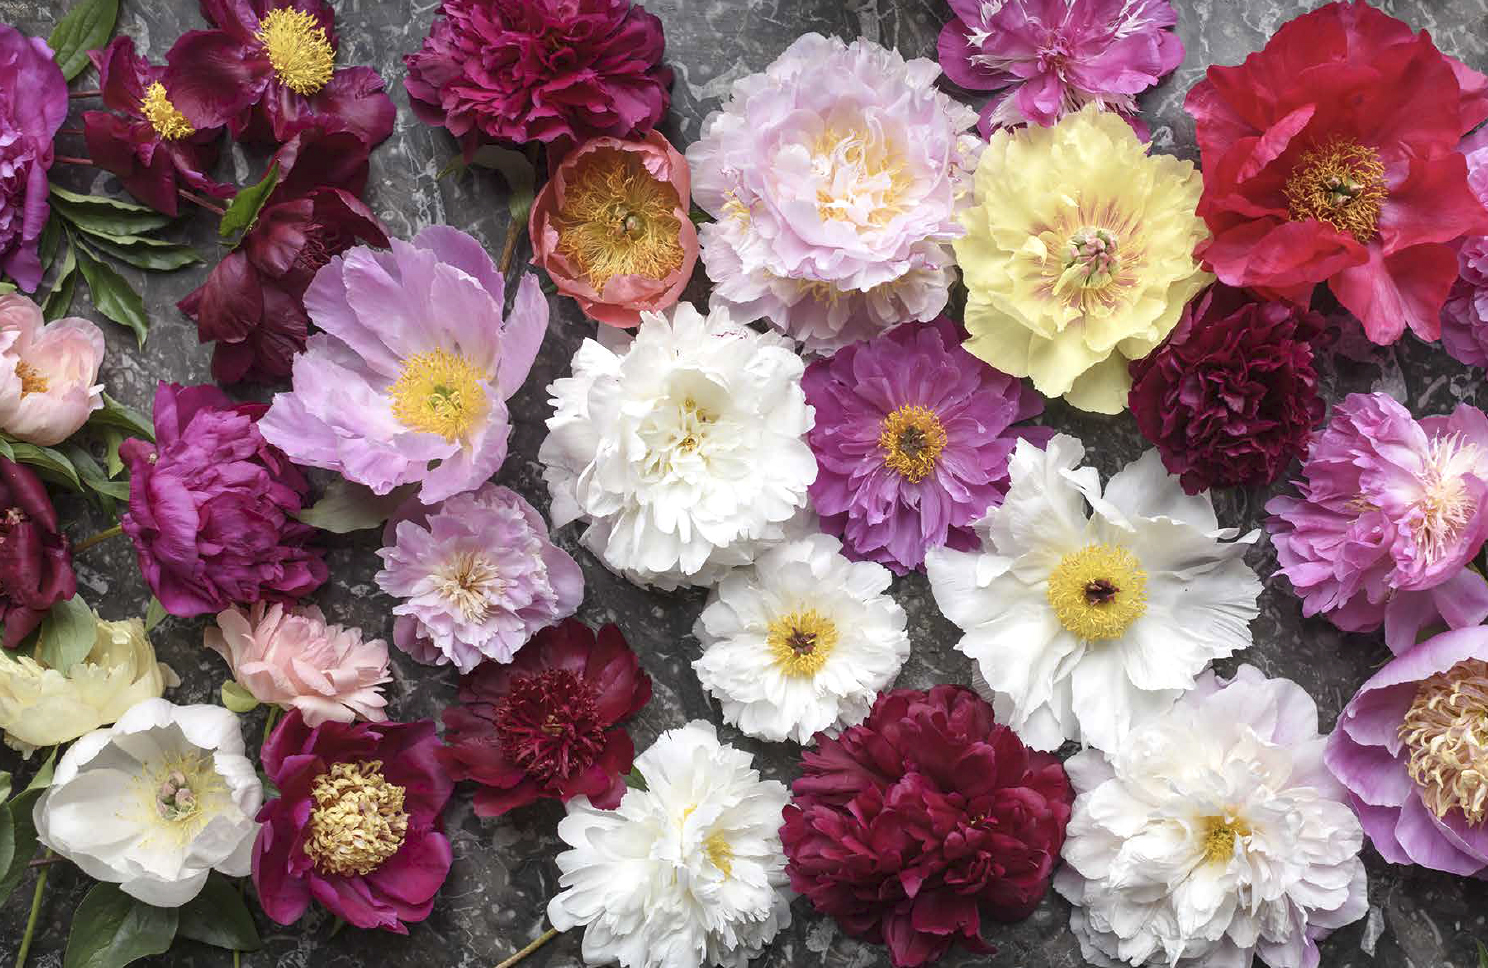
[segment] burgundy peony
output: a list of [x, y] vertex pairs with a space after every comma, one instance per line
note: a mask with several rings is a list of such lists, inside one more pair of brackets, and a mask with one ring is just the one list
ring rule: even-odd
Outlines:
[[486, 663], [461, 679], [460, 703], [443, 711], [447, 746], [440, 751], [442, 761], [455, 780], [473, 780], [482, 786], [475, 796], [475, 813], [490, 818], [543, 798], [569, 799], [583, 794], [598, 808], [613, 809], [621, 802], [634, 755], [633, 741], [621, 723], [636, 715], [651, 698], [652, 683], [616, 626], [607, 624], [596, 634], [577, 620], [571, 619], [540, 631], [509, 665]]
[[428, 124], [446, 127], [470, 152], [482, 142], [579, 141], [598, 136], [629, 138], [646, 133], [664, 117], [670, 101], [671, 70], [660, 66], [665, 44], [660, 19], [627, 0], [446, 0], [421, 50], [404, 58], [409, 73], [405, 81], [414, 111]]
[[297, 468], [264, 440], [256, 424], [268, 406], [254, 403], [235, 404], [215, 386], [189, 387], [160, 383], [154, 402], [155, 444], [133, 438], [121, 445], [120, 454], [130, 470], [130, 508], [121, 518], [122, 528], [134, 543], [145, 580], [168, 614], [182, 616], [216, 613], [234, 604], [293, 600], [310, 593], [328, 578], [322, 549], [309, 544], [317, 530], [292, 518], [304, 505], [310, 486]]
[[1259, 301], [1244, 292], [1217, 284], [1187, 308], [1170, 338], [1152, 354], [1128, 364], [1133, 381], [1128, 401], [1141, 433], [1156, 446], [1168, 471], [1178, 476], [1186, 493], [1196, 494], [1214, 487], [1266, 485], [1275, 481], [1293, 459], [1305, 456], [1311, 431], [1324, 417], [1325, 405], [1318, 392], [1313, 345], [1329, 328], [1323, 316], [1286, 303]]
[[252, 878], [265, 914], [282, 925], [296, 922], [313, 899], [350, 925], [407, 934], [406, 924], [426, 920], [453, 861], [451, 847], [443, 832], [442, 815], [454, 784], [437, 759], [439, 742], [433, 721], [365, 723], [328, 722], [312, 729], [296, 709], [276, 728], [261, 750], [262, 767], [280, 794], [262, 807], [256, 819], [262, 824], [253, 852]]
[[54, 158], [53, 139], [68, 113], [69, 99], [66, 81], [47, 44], [39, 38], [31, 38], [0, 22], [0, 273], [30, 293], [40, 284], [43, 272], [38, 253], [38, 242], [49, 217], [47, 176]]
[[57, 514], [39, 477], [28, 468], [0, 457], [0, 620], [3, 624], [3, 647], [13, 650], [36, 628], [53, 605], [75, 595], [76, 585], [69, 539], [61, 533]]
[[847, 933], [888, 945], [895, 968], [924, 965], [941, 957], [957, 942], [975, 953], [994, 950], [980, 938], [981, 911], [1001, 921], [1029, 916], [1045, 894], [1062, 847], [1074, 793], [1056, 757], [1028, 750], [1011, 729], [995, 722], [993, 708], [969, 689], [944, 684], [928, 691], [900, 690], [881, 695], [866, 721], [834, 739], [818, 733], [816, 749], [806, 751], [781, 833], [792, 888], [809, 898], [818, 911], [833, 915]]

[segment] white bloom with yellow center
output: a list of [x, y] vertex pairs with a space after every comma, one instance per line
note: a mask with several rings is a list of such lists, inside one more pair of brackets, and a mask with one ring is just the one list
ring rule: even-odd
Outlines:
[[1050, 751], [1069, 739], [1110, 751], [1135, 724], [1168, 709], [1210, 661], [1248, 647], [1262, 584], [1242, 558], [1258, 532], [1228, 543], [1238, 532], [1220, 528], [1208, 496], [1188, 496], [1162, 466], [1157, 451], [1149, 451], [1112, 478], [1103, 491], [1095, 468], [1078, 466], [1085, 453], [1079, 440], [1059, 434], [1043, 449], [1020, 441], [1009, 466], [1011, 483], [1007, 499], [975, 526], [983, 547], [967, 552], [934, 548], [925, 559], [931, 586], [940, 610], [966, 633], [956, 647], [977, 661], [978, 672], [1001, 721], [1009, 723], [1030, 746]]

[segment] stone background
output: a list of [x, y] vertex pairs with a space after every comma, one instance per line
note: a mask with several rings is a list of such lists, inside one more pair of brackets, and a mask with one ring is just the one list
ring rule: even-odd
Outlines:
[[[557, 804], [537, 804], [495, 823], [474, 817], [467, 791], [459, 791], [446, 817], [456, 862], [432, 917], [405, 938], [348, 929], [331, 939], [332, 918], [317, 910], [289, 929], [259, 919], [266, 947], [243, 958], [244, 966], [492, 966], [545, 930], [545, 900], [556, 891]], [[684, 149], [735, 79], [763, 68], [805, 31], [871, 38], [913, 56], [934, 56], [936, 35], [949, 14], [945, 0], [646, 0], [666, 26], [669, 64], [677, 71], [673, 108], [662, 131]], [[455, 151], [449, 135], [420, 124], [407, 109], [401, 55], [419, 46], [437, 7], [435, 0], [338, 0], [339, 63], [379, 68], [400, 110], [397, 131], [373, 156], [369, 201], [392, 235], [407, 237], [429, 223], [448, 223], [473, 233], [499, 252], [508, 224], [500, 180], [485, 171], [439, 181], [435, 175]], [[1488, 887], [1479, 882], [1384, 863], [1367, 848], [1371, 906], [1368, 918], [1337, 933], [1322, 947], [1322, 968], [1477, 968], [1475, 939], [1488, 939]], [[705, 596], [645, 593], [614, 576], [578, 547], [572, 527], [555, 537], [582, 562], [589, 585], [581, 619], [619, 624], [655, 681], [655, 699], [631, 727], [639, 749], [661, 732], [697, 717], [719, 719], [688, 666], [699, 649], [689, 632]], [[1247, 662], [1299, 682], [1318, 702], [1324, 727], [1388, 653], [1375, 637], [1346, 636], [1322, 621], [1304, 621], [1284, 581], [1269, 577]], [[1237, 63], [1289, 18], [1317, 5], [1303, 0], [1174, 0], [1188, 54], [1180, 70], [1142, 100], [1157, 149], [1195, 159], [1192, 124], [1180, 108], [1184, 94], [1210, 63]], [[209, 382], [209, 349], [198, 345], [193, 326], [173, 306], [205, 277], [205, 266], [145, 279], [127, 268], [145, 294], [154, 327], [143, 352], [126, 331], [101, 319], [80, 297], [74, 311], [100, 320], [110, 341], [102, 376], [112, 395], [147, 412], [156, 381]], [[1329, 399], [1378, 388], [1407, 401], [1418, 416], [1446, 412], [1462, 399], [1488, 406], [1479, 375], [1409, 336], [1396, 348], [1353, 347], [1325, 367]], [[553, 297], [553, 325], [527, 387], [512, 400], [514, 429], [511, 456], [498, 478], [546, 511], [548, 501], [536, 457], [549, 409], [544, 388], [566, 370], [571, 353], [594, 328], [570, 301]], [[1051, 895], [1027, 922], [989, 929], [1001, 952], [992, 958], [956, 952], [942, 962], [948, 967], [1069, 968], [1082, 964], [1063, 902]], [[332, 580], [316, 598], [332, 619], [390, 637], [390, 603], [375, 588], [377, 531], [333, 539]], [[969, 681], [970, 663], [952, 649], [957, 631], [939, 616], [922, 574], [898, 580], [893, 592], [908, 611], [914, 650], [899, 686]], [[854, 941], [798, 900], [795, 922], [755, 964], [761, 968], [878, 968], [889, 964], [884, 950]], [[1488, 70], [1488, 0], [1385, 0], [1383, 9], [1433, 33], [1442, 49]], [[79, 591], [108, 619], [142, 614], [149, 597], [127, 543], [120, 538], [79, 556]], [[214, 701], [226, 665], [201, 647], [202, 623], [171, 619], [155, 630], [156, 649], [185, 679], [170, 698], [182, 703]], [[159, 61], [181, 32], [204, 26], [191, 0], [125, 0], [120, 29], [134, 36], [142, 53]], [[1093, 443], [1091, 456], [1107, 477], [1144, 447], [1129, 416], [1096, 419], [1054, 404], [1044, 420]], [[38, 968], [60, 967], [71, 913], [89, 885], [73, 868], [60, 863], [53, 870], [30, 963]], [[389, 688], [394, 718], [435, 717], [454, 695], [454, 674], [417, 665], [395, 650], [396, 682]], [[0, 20], [44, 37], [69, 3], [64, 0], [0, 0]], [[788, 782], [796, 775], [797, 747], [754, 743], [725, 728], [725, 738], [755, 752], [764, 774]], [[29, 877], [0, 914], [0, 966], [13, 962], [31, 894]], [[1216, 496], [1222, 524], [1257, 527], [1266, 492], [1230, 492]], [[229, 965], [230, 954], [182, 940], [171, 954], [149, 962], [181, 968]], [[580, 963], [577, 933], [558, 939], [526, 961], [533, 968], [576, 968]], [[118, 194], [121, 187], [106, 173], [59, 166], [60, 180], [73, 189]], [[234, 149], [219, 174], [242, 185], [258, 179], [263, 158]], [[211, 216], [198, 215], [183, 232], [212, 262], [219, 258]], [[76, 504], [62, 504], [74, 536], [93, 534], [112, 523]], [[1263, 540], [1249, 561], [1265, 577], [1274, 571], [1274, 554]], [[29, 772], [8, 750], [0, 753], [0, 769]], [[707, 285], [700, 268], [689, 297], [703, 302]], [[263, 719], [258, 711], [244, 725], [255, 742]]]

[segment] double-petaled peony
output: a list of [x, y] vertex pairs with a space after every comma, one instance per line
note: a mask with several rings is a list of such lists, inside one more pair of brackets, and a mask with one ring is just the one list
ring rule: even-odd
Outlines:
[[96, 382], [105, 352], [105, 340], [99, 328], [87, 319], [72, 317], [46, 323], [41, 308], [28, 297], [16, 293], [0, 296], [0, 430], [18, 440], [45, 446], [58, 445], [80, 428], [94, 410], [102, 409], [102, 384]]
[[48, 173], [54, 158], [53, 140], [69, 112], [69, 97], [65, 78], [45, 40], [26, 36], [7, 24], [0, 23], [0, 275], [14, 281], [22, 290], [33, 292], [42, 280], [43, 271], [38, 252], [39, 239], [50, 215]]
[[905, 60], [900, 54], [863, 38], [852, 43], [811, 33], [798, 39], [764, 72], [735, 81], [729, 101], [705, 121], [701, 138], [688, 149], [695, 201], [717, 220], [701, 227], [702, 257], [715, 286], [712, 305], [728, 307], [738, 319], [765, 317], [812, 352], [827, 352], [909, 320], [933, 320], [946, 305], [955, 265], [948, 243], [963, 233], [956, 217], [965, 204], [979, 141], [971, 132], [976, 114], [937, 89], [938, 65], [926, 59]]
[[669, 105], [673, 71], [660, 65], [665, 46], [661, 20], [626, 0], [450, 0], [443, 0], [439, 16], [420, 50], [403, 58], [409, 72], [405, 81], [413, 110], [426, 123], [447, 128], [470, 152], [484, 142], [549, 142], [605, 136], [627, 138], [645, 134], [664, 117]]
[[495, 817], [543, 798], [567, 800], [583, 795], [598, 809], [613, 809], [620, 804], [634, 757], [634, 745], [624, 725], [650, 701], [653, 685], [616, 625], [606, 625], [596, 633], [576, 620], [569, 619], [539, 632], [510, 664], [485, 663], [461, 680], [458, 704], [444, 709], [445, 743], [439, 755], [454, 780], [473, 780], [479, 787], [474, 796], [475, 812], [482, 817]]
[[0, 620], [3, 624], [3, 648], [14, 649], [39, 626], [49, 610], [59, 601], [71, 599], [77, 590], [69, 539], [62, 533], [58, 515], [39, 477], [29, 468], [0, 457]]
[[1239, 67], [1213, 66], [1188, 95], [1185, 108], [1195, 118], [1205, 189], [1199, 210], [1215, 236], [1199, 249], [1204, 262], [1226, 283], [1306, 303], [1316, 283], [1326, 282], [1338, 301], [1361, 320], [1371, 341], [1392, 344], [1407, 327], [1428, 341], [1440, 334], [1440, 313], [1458, 271], [1452, 240], [1488, 232], [1488, 213], [1469, 188], [1459, 139], [1488, 117], [1488, 79], [1440, 52], [1426, 35], [1360, 1], [1330, 4], [1289, 22]]
[[996, 722], [991, 706], [964, 687], [943, 685], [927, 691], [901, 690], [881, 695], [866, 721], [834, 739], [824, 737], [803, 756], [803, 775], [794, 784], [781, 833], [791, 886], [851, 935], [888, 946], [894, 968], [912, 968], [936, 961], [957, 944], [980, 954], [995, 950], [980, 936], [983, 916], [999, 921], [1017, 921], [1031, 914], [1046, 894], [1063, 842], [1074, 793], [1056, 757], [1029, 750], [1011, 729]]
[[[1443, 348], [1452, 356], [1464, 364], [1488, 368], [1488, 235], [1473, 235], [1456, 242], [1458, 275], [1441, 313], [1441, 336]], [[1459, 146], [1467, 162], [1469, 186], [1481, 204], [1488, 208], [1488, 128], [1468, 136]]]
[[1277, 552], [1279, 568], [1302, 600], [1304, 616], [1322, 614], [1341, 629], [1363, 633], [1384, 627], [1386, 643], [1398, 654], [1413, 645], [1421, 632], [1442, 623], [1454, 629], [1478, 624], [1488, 617], [1488, 581], [1470, 566], [1488, 535], [1488, 415], [1469, 405], [1459, 405], [1451, 415], [1415, 419], [1406, 407], [1382, 393], [1350, 395], [1336, 407], [1327, 428], [1313, 439], [1295, 496], [1280, 496], [1269, 501], [1267, 527]]
[[328, 578], [323, 550], [310, 542], [317, 530], [293, 518], [306, 504], [310, 484], [280, 451], [266, 442], [257, 423], [266, 409], [263, 404], [235, 404], [215, 386], [190, 387], [161, 383], [154, 399], [155, 444], [134, 438], [121, 445], [120, 455], [130, 471], [130, 506], [119, 522], [134, 544], [146, 582], [167, 612], [180, 617], [216, 613], [234, 604], [292, 600], [309, 594]]

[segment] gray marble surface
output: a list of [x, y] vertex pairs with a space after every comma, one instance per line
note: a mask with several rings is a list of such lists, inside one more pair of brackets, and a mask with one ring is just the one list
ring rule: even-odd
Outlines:
[[[556, 889], [558, 804], [538, 804], [497, 822], [476, 819], [463, 789], [446, 814], [456, 861], [432, 917], [405, 938], [348, 929], [331, 938], [332, 919], [318, 911], [288, 929], [260, 920], [266, 947], [243, 958], [244, 966], [492, 966], [545, 930], [545, 901]], [[662, 130], [682, 148], [697, 137], [703, 119], [738, 77], [763, 68], [797, 36], [808, 31], [868, 37], [912, 55], [934, 57], [934, 39], [949, 14], [945, 0], [647, 0], [667, 27], [667, 59], [677, 72], [673, 109]], [[438, 5], [432, 0], [338, 0], [341, 64], [372, 64], [382, 72], [400, 110], [396, 134], [374, 154], [369, 202], [393, 234], [406, 237], [429, 223], [451, 223], [499, 250], [508, 222], [500, 182], [489, 172], [438, 181], [436, 174], [454, 151], [452, 138], [419, 123], [407, 109], [401, 54], [418, 47]], [[1322, 949], [1323, 968], [1477, 968], [1475, 938], [1488, 939], [1488, 888], [1482, 883], [1385, 863], [1368, 849], [1369, 918], [1338, 932]], [[572, 528], [556, 537], [582, 563], [589, 585], [582, 620], [619, 623], [655, 681], [656, 697], [632, 727], [638, 747], [691, 718], [720, 719], [688, 666], [699, 648], [689, 633], [703, 595], [644, 593], [611, 574], [577, 544]], [[1299, 682], [1318, 702], [1327, 729], [1353, 691], [1389, 655], [1377, 638], [1343, 635], [1322, 621], [1303, 621], [1297, 600], [1273, 573], [1275, 553], [1262, 542], [1249, 561], [1267, 579], [1252, 650], [1242, 659]], [[1142, 99], [1159, 150], [1195, 158], [1192, 124], [1181, 109], [1183, 95], [1208, 64], [1237, 62], [1287, 19], [1316, 5], [1308, 0], [1175, 0], [1188, 56], [1176, 74]], [[143, 352], [121, 328], [104, 322], [111, 350], [102, 373], [112, 395], [147, 410], [156, 381], [208, 382], [210, 353], [173, 304], [203, 279], [203, 267], [140, 279], [154, 325]], [[1408, 337], [1401, 345], [1327, 365], [1329, 399], [1357, 390], [1383, 389], [1407, 401], [1418, 415], [1447, 412], [1461, 399], [1488, 406], [1479, 373]], [[514, 400], [512, 453], [498, 479], [547, 509], [537, 456], [548, 411], [544, 387], [566, 371], [571, 353], [594, 328], [571, 303], [554, 297], [552, 328], [527, 386]], [[333, 542], [331, 581], [316, 598], [330, 616], [376, 635], [391, 635], [390, 601], [375, 588], [377, 533], [369, 531]], [[1064, 903], [1051, 895], [1027, 922], [989, 931], [1001, 952], [993, 957], [954, 953], [942, 962], [949, 967], [1066, 968], [1082, 964]], [[909, 613], [914, 652], [898, 683], [904, 687], [968, 681], [970, 663], [951, 648], [957, 632], [938, 614], [923, 575], [898, 580], [893, 592]], [[851, 939], [798, 900], [795, 922], [756, 963], [761, 968], [876, 968], [889, 965], [884, 950]], [[1488, 70], [1488, 0], [1397, 0], [1383, 9], [1433, 33], [1442, 49]], [[107, 619], [142, 614], [149, 597], [126, 541], [114, 541], [79, 556], [80, 591]], [[202, 623], [168, 619], [155, 633], [157, 648], [185, 680], [171, 697], [178, 702], [212, 702], [226, 666], [201, 647]], [[121, 26], [149, 57], [160, 59], [181, 32], [202, 26], [192, 0], [125, 0]], [[1131, 417], [1094, 418], [1054, 405], [1046, 422], [1093, 442], [1093, 458], [1107, 475], [1142, 451]], [[70, 917], [88, 884], [72, 867], [57, 864], [51, 875], [31, 965], [60, 967]], [[398, 719], [435, 716], [454, 697], [453, 673], [424, 667], [397, 653], [391, 708]], [[66, 0], [0, 0], [0, 20], [44, 37], [69, 4]], [[31, 892], [28, 880], [0, 913], [0, 966], [13, 963]], [[795, 776], [798, 747], [755, 743], [724, 730], [740, 746], [754, 750], [764, 774], [789, 782]], [[1228, 492], [1216, 498], [1224, 524], [1248, 528], [1258, 525], [1265, 492]], [[150, 963], [188, 968], [230, 965], [230, 954], [186, 941]], [[571, 968], [580, 964], [578, 936], [563, 936], [527, 960], [531, 968]], [[61, 169], [61, 181], [77, 190], [119, 193], [115, 180], [90, 170]], [[63, 504], [73, 535], [88, 536], [111, 523], [73, 504]], [[258, 178], [262, 157], [232, 153], [222, 172], [242, 184]], [[211, 259], [219, 258], [208, 217], [196, 219], [189, 238]], [[707, 287], [700, 268], [689, 297], [703, 301]], [[29, 770], [6, 751], [0, 769]], [[262, 714], [256, 712], [244, 725], [255, 741]], [[76, 311], [101, 320], [80, 298]]]

